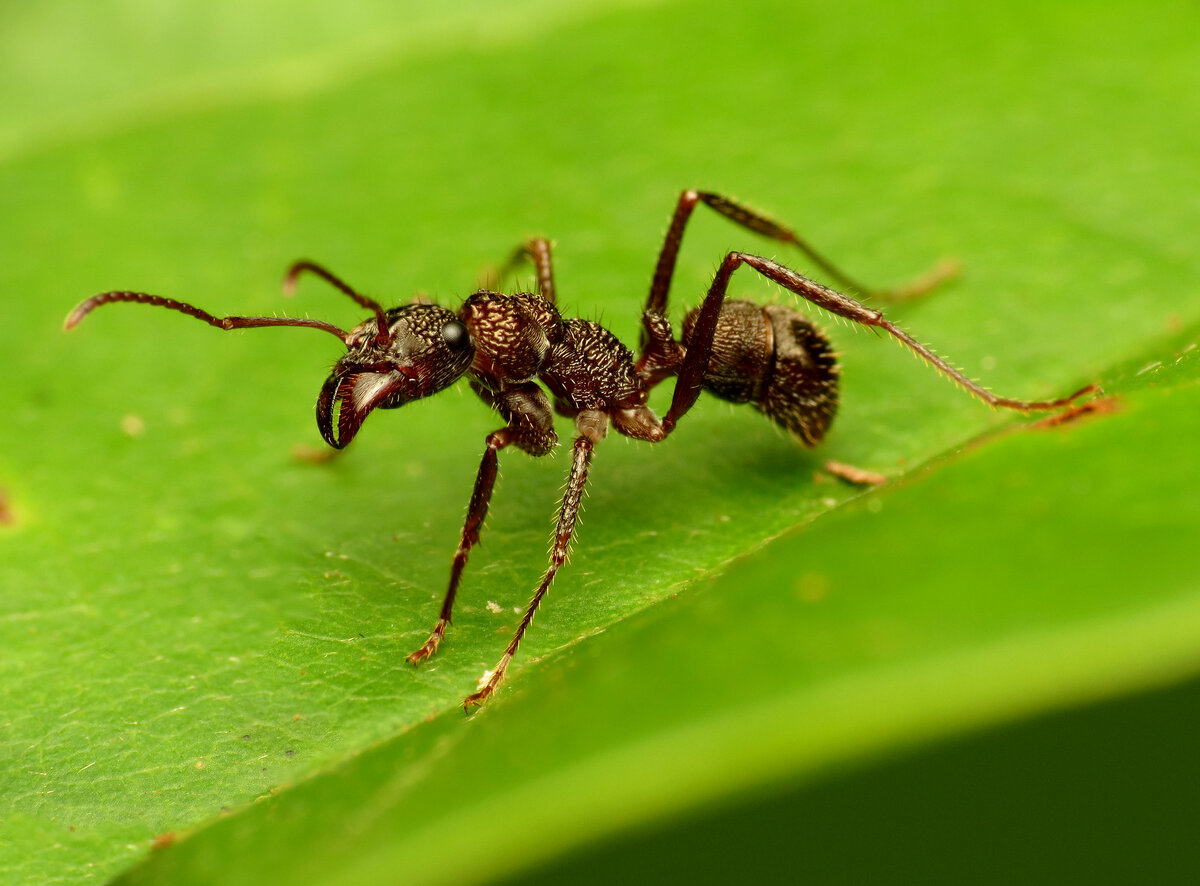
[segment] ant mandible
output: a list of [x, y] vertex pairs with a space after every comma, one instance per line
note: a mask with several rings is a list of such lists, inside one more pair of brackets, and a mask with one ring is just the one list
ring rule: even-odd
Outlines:
[[[627, 437], [658, 443], [668, 436], [704, 390], [728, 402], [749, 403], [808, 447], [824, 438], [838, 402], [838, 367], [827, 338], [794, 308], [725, 298], [732, 274], [744, 265], [822, 309], [854, 322], [883, 330], [988, 405], [1027, 412], [1060, 408], [1094, 389], [1091, 385], [1063, 399], [1024, 401], [994, 396], [871, 308], [769, 259], [739, 251], [726, 254], [701, 305], [686, 315], [678, 341], [667, 317], [668, 294], [685, 228], [694, 208], [701, 203], [755, 233], [797, 247], [843, 288], [866, 292], [787, 227], [718, 193], [685, 190], [680, 196], [656, 264], [642, 323], [639, 358], [597, 322], [562, 317], [557, 307], [549, 240], [535, 237], [518, 249], [505, 267], [505, 274], [527, 258], [535, 268], [539, 292], [507, 295], [485, 289], [470, 295], [456, 312], [421, 300], [387, 310], [316, 263], [300, 260], [289, 269], [283, 287], [290, 293], [301, 273], [313, 272], [375, 315], [348, 332], [323, 321], [284, 317], [216, 317], [191, 305], [161, 296], [125, 291], [103, 292], [82, 302], [65, 320], [68, 330], [96, 307], [113, 302], [135, 302], [176, 310], [224, 330], [272, 326], [310, 327], [335, 334], [348, 348], [323, 385], [316, 404], [317, 423], [324, 440], [336, 450], [349, 444], [373, 409], [391, 409], [445, 389], [465, 374], [473, 391], [504, 418], [505, 425], [488, 435], [438, 621], [426, 643], [407, 657], [415, 666], [435, 654], [449, 624], [461, 576], [484, 521], [497, 475], [499, 451], [513, 445], [536, 457], [548, 454], [557, 444], [553, 412], [574, 420], [576, 430], [568, 482], [559, 511], [550, 562], [503, 656], [464, 703], [465, 708], [484, 703], [497, 689], [539, 605], [567, 556], [594, 448], [612, 427]], [[650, 389], [672, 375], [677, 378], [669, 410], [661, 420], [646, 404]], [[932, 288], [944, 274], [935, 273], [912, 287], [874, 295], [912, 295]]]

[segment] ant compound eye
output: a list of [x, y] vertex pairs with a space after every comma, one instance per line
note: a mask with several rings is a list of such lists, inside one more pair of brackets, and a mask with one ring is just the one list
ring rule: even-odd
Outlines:
[[460, 320], [455, 319], [447, 322], [442, 328], [441, 333], [444, 340], [452, 349], [458, 350], [466, 347], [469, 343], [469, 335], [466, 327]]

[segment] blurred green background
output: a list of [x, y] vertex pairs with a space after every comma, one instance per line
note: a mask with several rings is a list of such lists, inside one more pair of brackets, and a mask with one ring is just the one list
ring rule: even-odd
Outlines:
[[[0, 8], [0, 355], [0, 871], [5, 882], [364, 883], [651, 880], [810, 879], [1194, 881], [1197, 866], [1187, 842], [1198, 778], [1189, 756], [1200, 651], [1196, 437], [1200, 427], [1200, 262], [1195, 251], [1200, 170], [1200, 14], [1193, 4], [1057, 3], [984, 8], [947, 3], [522, 2], [487, 4], [57, 2]], [[424, 293], [451, 305], [528, 234], [552, 236], [563, 312], [600, 320], [630, 344], [669, 210], [684, 186], [727, 192], [784, 219], [859, 278], [891, 286], [952, 255], [965, 274], [932, 298], [889, 310], [899, 323], [1004, 396], [1046, 398], [1100, 380], [1114, 410], [1049, 430], [985, 409], [892, 345], [823, 316], [844, 365], [843, 409], [818, 451], [800, 450], [750, 410], [704, 401], [661, 447], [610, 439], [597, 454], [578, 544], [494, 703], [468, 719], [458, 703], [499, 655], [540, 572], [566, 461], [507, 454], [483, 543], [472, 557], [453, 630], [436, 661], [416, 671], [402, 661], [431, 628], [485, 435], [499, 423], [463, 388], [370, 420], [346, 457], [322, 466], [294, 458], [294, 447], [319, 445], [311, 405], [338, 346], [303, 329], [220, 333], [167, 311], [114, 305], [64, 335], [61, 320], [82, 297], [115, 287], [164, 293], [220, 314], [290, 312], [353, 325], [356, 306], [313, 281], [285, 302], [277, 280], [292, 259], [315, 258], [387, 303]], [[695, 217], [672, 294], [676, 321], [699, 297], [726, 250], [762, 251], [807, 272], [805, 261], [712, 217]], [[866, 495], [821, 473], [827, 458], [886, 473], [893, 482]], [[780, 300], [768, 284], [739, 276], [738, 293]]]

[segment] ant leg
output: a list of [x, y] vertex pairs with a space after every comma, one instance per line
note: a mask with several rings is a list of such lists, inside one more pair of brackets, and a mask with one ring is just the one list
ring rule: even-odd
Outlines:
[[437, 623], [424, 645], [409, 655], [407, 661], [416, 665], [435, 654], [445, 634], [446, 628], [451, 620], [457, 589], [471, 549], [478, 542], [481, 527], [487, 511], [498, 470], [498, 451], [511, 443], [511, 428], [503, 428], [487, 436], [485, 452], [478, 471], [459, 545], [453, 559], [449, 583]]
[[574, 443], [571, 468], [558, 519], [548, 568], [535, 592], [513, 637], [495, 668], [484, 675], [479, 691], [464, 700], [464, 709], [483, 704], [495, 691], [502, 681], [506, 670], [558, 570], [567, 558], [595, 445], [603, 438], [607, 430], [608, 416], [597, 410], [584, 410], [576, 417], [576, 424], [579, 434]]
[[437, 650], [450, 623], [458, 586], [472, 548], [478, 541], [498, 473], [498, 452], [513, 444], [533, 455], [545, 455], [557, 444], [549, 402], [541, 388], [531, 382], [499, 392], [492, 392], [479, 386], [473, 386], [481, 397], [500, 412], [509, 424], [487, 436], [485, 450], [476, 478], [458, 548], [453, 559], [448, 587], [435, 628], [423, 646], [408, 656], [406, 660], [415, 665], [432, 656]]
[[665, 431], [670, 432], [678, 421], [692, 406], [698, 397], [710, 356], [717, 322], [731, 275], [744, 263], [769, 279], [821, 308], [859, 324], [884, 330], [936, 369], [977, 397], [992, 406], [1014, 409], [1022, 412], [1051, 410], [1067, 405], [1079, 397], [1096, 390], [1096, 385], [1086, 386], [1067, 397], [1043, 401], [1024, 401], [996, 396], [960, 372], [885, 318], [883, 314], [769, 259], [740, 252], [731, 252], [725, 258], [716, 274], [697, 318], [676, 386], [669, 412], [662, 422]]
[[892, 289], [877, 289], [863, 285], [836, 266], [790, 228], [731, 199], [715, 193], [685, 189], [680, 195], [656, 265], [645, 310], [649, 313], [666, 314], [668, 293], [685, 228], [696, 205], [702, 203], [737, 224], [761, 235], [796, 247], [842, 287], [873, 297], [896, 300], [911, 298], [929, 291], [958, 273], [958, 263], [943, 261], [932, 270], [911, 283]]
[[487, 268], [480, 276], [480, 282], [486, 288], [501, 287], [504, 281], [523, 261], [528, 260], [534, 265], [540, 294], [552, 303], [556, 304], [556, 293], [553, 276], [552, 257], [552, 243], [545, 238], [535, 237], [518, 247], [498, 270]]
[[674, 339], [670, 324], [666, 317], [669, 291], [685, 229], [697, 204], [703, 204], [737, 224], [763, 236], [797, 247], [844, 288], [894, 300], [909, 298], [928, 291], [957, 272], [957, 266], [943, 263], [912, 284], [893, 290], [874, 290], [861, 284], [834, 265], [788, 227], [735, 201], [717, 194], [689, 189], [681, 192], [655, 266], [650, 290], [643, 316], [637, 372], [650, 388], [677, 373], [683, 362], [683, 349]]

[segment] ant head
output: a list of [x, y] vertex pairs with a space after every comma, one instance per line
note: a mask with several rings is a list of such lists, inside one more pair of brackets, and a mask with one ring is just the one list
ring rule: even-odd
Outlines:
[[97, 294], [78, 305], [66, 319], [65, 328], [70, 329], [97, 307], [120, 301], [145, 304], [180, 312], [222, 330], [277, 326], [315, 328], [336, 336], [349, 350], [336, 364], [321, 390], [316, 407], [318, 426], [324, 439], [335, 448], [344, 448], [354, 437], [368, 414], [375, 408], [393, 408], [444, 389], [463, 375], [472, 363], [475, 350], [466, 326], [449, 310], [423, 301], [385, 311], [377, 302], [361, 294], [322, 267], [306, 260], [294, 263], [285, 275], [284, 292], [291, 295], [298, 277], [306, 271], [320, 277], [375, 314], [349, 332], [325, 321], [288, 317], [215, 316], [185, 302], [141, 292], [114, 291]]
[[396, 408], [414, 400], [439, 392], [452, 384], [468, 370], [474, 357], [474, 348], [466, 327], [453, 312], [437, 305], [418, 303], [388, 310], [380, 316], [368, 320], [351, 330], [345, 340], [349, 351], [334, 366], [319, 395], [316, 409], [318, 426], [324, 439], [335, 448], [343, 448], [352, 440], [370, 412], [376, 408]]

